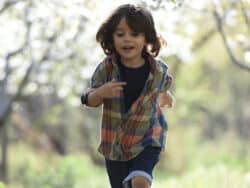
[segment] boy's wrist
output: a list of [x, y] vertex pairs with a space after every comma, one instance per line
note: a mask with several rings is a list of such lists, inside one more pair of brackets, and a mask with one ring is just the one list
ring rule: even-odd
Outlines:
[[94, 93], [97, 98], [101, 100], [105, 99], [104, 98], [103, 95], [102, 86], [100, 87], [97, 89], [96, 89], [95, 93]]

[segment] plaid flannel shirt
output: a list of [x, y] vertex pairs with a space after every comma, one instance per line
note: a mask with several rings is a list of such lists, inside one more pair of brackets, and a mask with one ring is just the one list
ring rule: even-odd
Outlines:
[[[159, 93], [168, 90], [172, 81], [172, 77], [167, 74], [167, 65], [147, 54], [147, 58], [150, 65], [150, 71], [144, 87], [140, 95], [127, 112], [125, 112], [125, 107], [123, 94], [118, 98], [106, 98], [103, 102], [101, 138], [101, 142], [98, 151], [106, 158], [111, 160], [126, 161], [131, 159], [138, 155], [146, 146], [150, 145], [165, 148], [165, 143], [167, 124], [161, 110], [157, 99]], [[122, 82], [115, 56], [107, 56], [97, 67], [90, 81], [90, 88], [97, 88], [110, 80], [115, 79]]]

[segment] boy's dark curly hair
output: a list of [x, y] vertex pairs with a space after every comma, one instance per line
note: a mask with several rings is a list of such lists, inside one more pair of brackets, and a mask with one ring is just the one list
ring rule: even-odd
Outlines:
[[153, 18], [150, 12], [147, 10], [141, 7], [130, 4], [126, 4], [118, 7], [108, 18], [100, 27], [97, 32], [96, 37], [97, 42], [99, 42], [104, 51], [105, 54], [110, 55], [114, 53], [115, 51], [113, 43], [113, 35], [115, 31], [117, 26], [122, 18], [125, 17], [126, 21], [128, 25], [131, 29], [132, 30], [137, 33], [143, 33], [145, 36], [146, 43], [147, 45], [143, 50], [144, 53], [148, 53], [154, 56], [155, 57], [157, 56], [160, 50], [161, 46], [161, 41], [156, 32]]

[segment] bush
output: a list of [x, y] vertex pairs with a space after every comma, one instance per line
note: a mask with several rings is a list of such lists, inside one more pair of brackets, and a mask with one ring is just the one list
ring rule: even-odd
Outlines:
[[0, 184], [0, 188], [5, 188], [5, 186], [1, 181]]
[[[12, 167], [13, 175], [10, 188], [70, 188], [74, 188], [89, 187], [93, 188], [98, 187], [108, 187], [108, 180], [105, 175], [105, 170], [92, 164], [91, 160], [87, 156], [83, 154], [79, 155], [59, 156], [55, 156], [48, 158], [46, 156], [40, 155], [38, 158], [37, 154], [33, 160], [32, 154], [28, 154], [27, 156], [23, 156], [24, 158], [13, 161], [14, 165]], [[29, 153], [26, 150], [25, 154]]]

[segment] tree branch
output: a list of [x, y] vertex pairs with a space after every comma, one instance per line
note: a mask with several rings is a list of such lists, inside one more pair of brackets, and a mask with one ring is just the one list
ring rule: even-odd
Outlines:
[[[28, 20], [28, 12], [26, 9], [26, 15], [25, 20], [27, 28], [27, 29], [24, 42], [20, 47], [13, 51], [8, 53], [5, 58], [5, 76], [2, 81], [0, 87], [1, 88], [0, 93], [0, 98], [2, 99], [1, 103], [0, 116], [0, 128], [3, 126], [6, 121], [11, 110], [11, 106], [13, 101], [12, 97], [10, 100], [7, 94], [7, 87], [9, 75], [10, 75], [12, 71], [10, 68], [10, 60], [15, 56], [22, 53], [27, 47], [29, 43], [30, 34], [31, 24]], [[8, 3], [14, 3], [14, 1], [10, 2]]]
[[215, 6], [214, 11], [214, 15], [219, 33], [222, 38], [224, 45], [229, 56], [232, 62], [233, 63], [239, 67], [240, 68], [246, 70], [250, 72], [250, 66], [248, 66], [245, 64], [239, 61], [235, 56], [232, 50], [229, 45], [227, 40], [226, 35], [223, 28], [222, 19], [219, 14]]
[[24, 0], [9, 0], [11, 1], [6, 1], [0, 9], [0, 15], [4, 13], [4, 11], [5, 11], [9, 8], [22, 1], [26, 1]]
[[[5, 101], [5, 102], [4, 106], [1, 105], [2, 112], [0, 112], [0, 129], [3, 127], [12, 110], [12, 105], [14, 102], [19, 100], [22, 96], [23, 91], [29, 80], [30, 76], [32, 73], [35, 67], [43, 62], [48, 60], [55, 61], [59, 61], [63, 59], [72, 58], [75, 56], [75, 52], [70, 52], [67, 54], [63, 55], [63, 57], [52, 57], [51, 54], [52, 46], [57, 43], [56, 42], [61, 34], [65, 26], [63, 25], [55, 31], [52, 35], [44, 39], [45, 44], [46, 42], [48, 43], [47, 47], [42, 55], [41, 59], [36, 59], [33, 57], [32, 48], [30, 49], [32, 58], [30, 64], [25, 73], [19, 85], [18, 84], [17, 92], [12, 95], [7, 95], [7, 91], [5, 91], [5, 96], [1, 97], [1, 101]], [[19, 48], [11, 52], [6, 55], [5, 62], [8, 63], [11, 59], [12, 58], [18, 54], [22, 54], [25, 49], [30, 46], [30, 29], [33, 23], [28, 20], [29, 14], [29, 9], [27, 9], [26, 14], [26, 23], [27, 31], [25, 41], [23, 45]], [[75, 34], [70, 41], [72, 44], [77, 40], [80, 35], [82, 31], [82, 25], [79, 25], [78, 31]]]
[[212, 37], [213, 37], [217, 30], [214, 28], [212, 28], [204, 35], [196, 42], [194, 44], [192, 47], [192, 51], [195, 51], [201, 47]]
[[245, 4], [241, 1], [243, 0], [241, 0], [239, 1], [240, 5], [244, 20], [246, 24], [248, 30], [248, 34], [250, 34], [250, 22], [247, 15], [244, 5]]
[[[8, 78], [8, 77], [11, 72], [10, 68], [9, 67], [9, 63], [10, 59], [17, 55], [22, 53], [27, 47], [29, 43], [29, 39], [31, 27], [31, 23], [28, 21], [27, 14], [26, 17], [25, 21], [27, 30], [26, 32], [25, 39], [23, 43], [20, 47], [13, 51], [8, 53], [5, 58], [6, 63], [5, 72], [6, 74], [4, 80]], [[27, 13], [27, 10], [26, 11]]]

